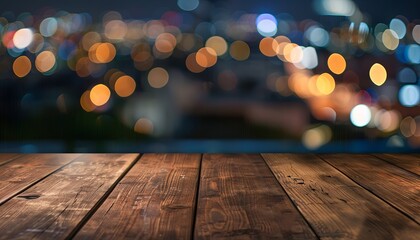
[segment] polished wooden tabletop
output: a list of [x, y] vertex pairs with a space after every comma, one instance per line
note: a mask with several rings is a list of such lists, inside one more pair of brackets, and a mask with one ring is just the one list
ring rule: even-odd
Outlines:
[[420, 239], [420, 155], [398, 154], [361, 155], [339, 154], [317, 155], [281, 154], [26, 154], [0, 154], [0, 239], [183, 239]]

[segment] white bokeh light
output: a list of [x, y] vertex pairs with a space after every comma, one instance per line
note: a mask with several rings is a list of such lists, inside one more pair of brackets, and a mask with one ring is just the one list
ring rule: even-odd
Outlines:
[[363, 127], [367, 125], [370, 122], [372, 115], [370, 110], [369, 107], [363, 104], [359, 104], [352, 109], [350, 115], [350, 119], [353, 125], [354, 125], [357, 127]]

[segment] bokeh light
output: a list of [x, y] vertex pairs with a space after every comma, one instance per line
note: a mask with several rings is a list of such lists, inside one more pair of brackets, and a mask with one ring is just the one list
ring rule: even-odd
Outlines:
[[211, 36], [206, 42], [205, 46], [211, 48], [215, 51], [217, 56], [221, 56], [225, 54], [227, 51], [228, 47], [226, 42], [225, 39], [219, 36]]
[[46, 73], [53, 69], [56, 64], [56, 59], [54, 53], [50, 51], [43, 51], [37, 56], [35, 61], [35, 65], [38, 71], [42, 73]]
[[250, 49], [247, 43], [243, 41], [236, 41], [232, 43], [230, 47], [229, 52], [232, 58], [238, 61], [244, 61], [248, 59], [250, 55]]
[[109, 89], [106, 85], [102, 84], [96, 84], [90, 91], [89, 96], [92, 103], [96, 106], [102, 106], [106, 104], [109, 101], [111, 93]]
[[216, 51], [212, 48], [208, 47], [203, 47], [197, 51], [196, 56], [195, 54], [197, 64], [201, 66], [201, 67], [208, 68], [214, 66], [217, 62], [217, 55]]
[[22, 78], [29, 74], [31, 70], [32, 66], [31, 62], [29, 58], [25, 56], [19, 56], [13, 63], [13, 71], [16, 76], [20, 78]]
[[398, 39], [402, 39], [406, 35], [406, 31], [407, 31], [405, 23], [400, 19], [396, 18], [395, 18], [391, 20], [390, 25], [390, 29], [395, 32], [398, 38]]
[[345, 71], [346, 67], [346, 61], [343, 56], [337, 53], [334, 53], [330, 55], [327, 62], [329, 69], [334, 73], [338, 75], [343, 73]]
[[275, 17], [273, 15], [265, 13], [258, 16], [256, 20], [256, 24], [258, 32], [263, 36], [268, 37], [274, 36], [277, 32], [277, 21]]
[[45, 19], [40, 23], [40, 25], [39, 30], [41, 35], [45, 37], [49, 37], [53, 36], [56, 32], [58, 28], [58, 23], [56, 19], [52, 17], [50, 17]]
[[127, 97], [133, 94], [136, 88], [136, 83], [134, 79], [132, 77], [125, 75], [126, 76], [122, 76], [117, 79], [114, 86], [115, 92], [121, 97]]
[[328, 95], [332, 93], [334, 91], [335, 87], [335, 81], [333, 77], [329, 74], [328, 73], [324, 73], [320, 75], [319, 75], [316, 80], [316, 86], [318, 90], [318, 92], [322, 94], [323, 95]]
[[185, 11], [192, 11], [196, 9], [199, 5], [199, 0], [178, 0], [177, 3], [179, 7], [180, 8]]
[[378, 63], [376, 63], [372, 65], [370, 69], [369, 74], [371, 80], [375, 85], [380, 86], [384, 84], [387, 78], [387, 72], [384, 66]]
[[167, 85], [167, 84], [169, 80], [169, 75], [167, 71], [164, 68], [158, 67], [151, 69], [150, 72], [148, 74], [148, 82], [151, 87], [156, 88], [162, 88]]
[[415, 85], [405, 85], [400, 89], [399, 94], [398, 93], [400, 103], [404, 106], [408, 107], [412, 107], [420, 103], [420, 91], [419, 86]]
[[188, 70], [194, 73], [198, 73], [203, 72], [206, 68], [199, 65], [196, 60], [196, 53], [191, 53], [186, 59], [186, 66]]
[[80, 104], [83, 110], [87, 112], [91, 112], [95, 110], [96, 109], [96, 105], [91, 101], [90, 94], [90, 90], [88, 90], [84, 92], [80, 98]]
[[32, 42], [33, 38], [33, 34], [34, 34], [32, 30], [28, 28], [24, 28], [15, 32], [14, 36], [13, 37], [13, 43], [15, 47], [19, 49], [23, 49], [29, 46]]
[[363, 104], [359, 104], [352, 109], [350, 115], [350, 119], [352, 124], [357, 127], [363, 127], [367, 125], [371, 120], [372, 115], [370, 110], [369, 107]]
[[385, 47], [389, 50], [394, 50], [398, 47], [399, 43], [399, 38], [396, 32], [390, 29], [386, 29], [382, 34], [382, 42]]
[[153, 131], [154, 127], [152, 122], [149, 119], [145, 118], [141, 118], [137, 120], [134, 126], [134, 131], [138, 133], [143, 134], [149, 135], [153, 133]]
[[115, 58], [116, 54], [116, 50], [114, 46], [110, 43], [95, 43], [90, 47], [89, 52], [89, 58], [92, 62], [97, 63], [108, 63], [112, 61]]
[[259, 44], [259, 48], [262, 54], [268, 57], [272, 57], [277, 55], [276, 48], [277, 50], [277, 45], [275, 50], [273, 47], [273, 43], [274, 44], [278, 45], [276, 41], [272, 38], [270, 37], [266, 37], [262, 39], [261, 40]]
[[312, 150], [316, 149], [324, 145], [330, 141], [332, 137], [332, 132], [331, 128], [325, 125], [320, 125], [322, 126], [315, 127], [306, 131], [303, 135], [302, 140], [304, 146], [309, 149]]

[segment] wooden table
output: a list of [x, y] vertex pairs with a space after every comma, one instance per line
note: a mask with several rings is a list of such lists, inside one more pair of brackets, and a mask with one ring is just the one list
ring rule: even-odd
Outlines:
[[420, 155], [350, 155], [344, 154], [324, 155], [268, 154], [100, 154], [1, 154], [0, 159], [0, 239], [68, 239], [251, 239], [420, 239]]

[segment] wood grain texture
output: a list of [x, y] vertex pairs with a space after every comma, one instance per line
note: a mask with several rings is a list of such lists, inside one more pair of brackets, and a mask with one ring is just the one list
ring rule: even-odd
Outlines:
[[375, 154], [374, 156], [386, 161], [399, 167], [416, 174], [420, 176], [420, 155], [418, 154]]
[[23, 155], [19, 154], [10, 153], [3, 153], [1, 154], [0, 155], [0, 166], [5, 164]]
[[193, 215], [198, 181], [200, 158], [200, 154], [145, 154], [127, 174], [93, 216], [76, 235], [75, 239], [190, 239], [192, 231]]
[[[412, 173], [392, 165], [373, 156], [354, 154], [356, 155], [340, 154], [328, 154], [319, 156], [332, 165], [351, 179], [392, 205], [408, 215], [418, 223], [420, 224], [420, 177]], [[400, 190], [404, 188], [404, 192]]]
[[[108, 155], [102, 154], [86, 154], [73, 161], [68, 165], [56, 172], [37, 184], [0, 206], [0, 239], [27, 239], [31, 238], [44, 239], [62, 239], [68, 236], [99, 201], [110, 188], [129, 167], [135, 160], [138, 154], [117, 155], [113, 154]], [[58, 157], [63, 156], [61, 155], [49, 155]]]
[[274, 177], [260, 155], [249, 155], [205, 154], [202, 161], [202, 166], [195, 229], [195, 239], [316, 239], [315, 235], [291, 202]]
[[417, 239], [420, 234], [420, 226], [415, 222], [352, 181], [327, 163], [315, 156], [311, 155], [269, 154], [262, 154], [266, 161], [286, 191], [320, 238], [327, 239]]
[[0, 205], [9, 199], [30, 186], [78, 157], [80, 154], [32, 154], [30, 155], [24, 155], [5, 164], [0, 167]]

